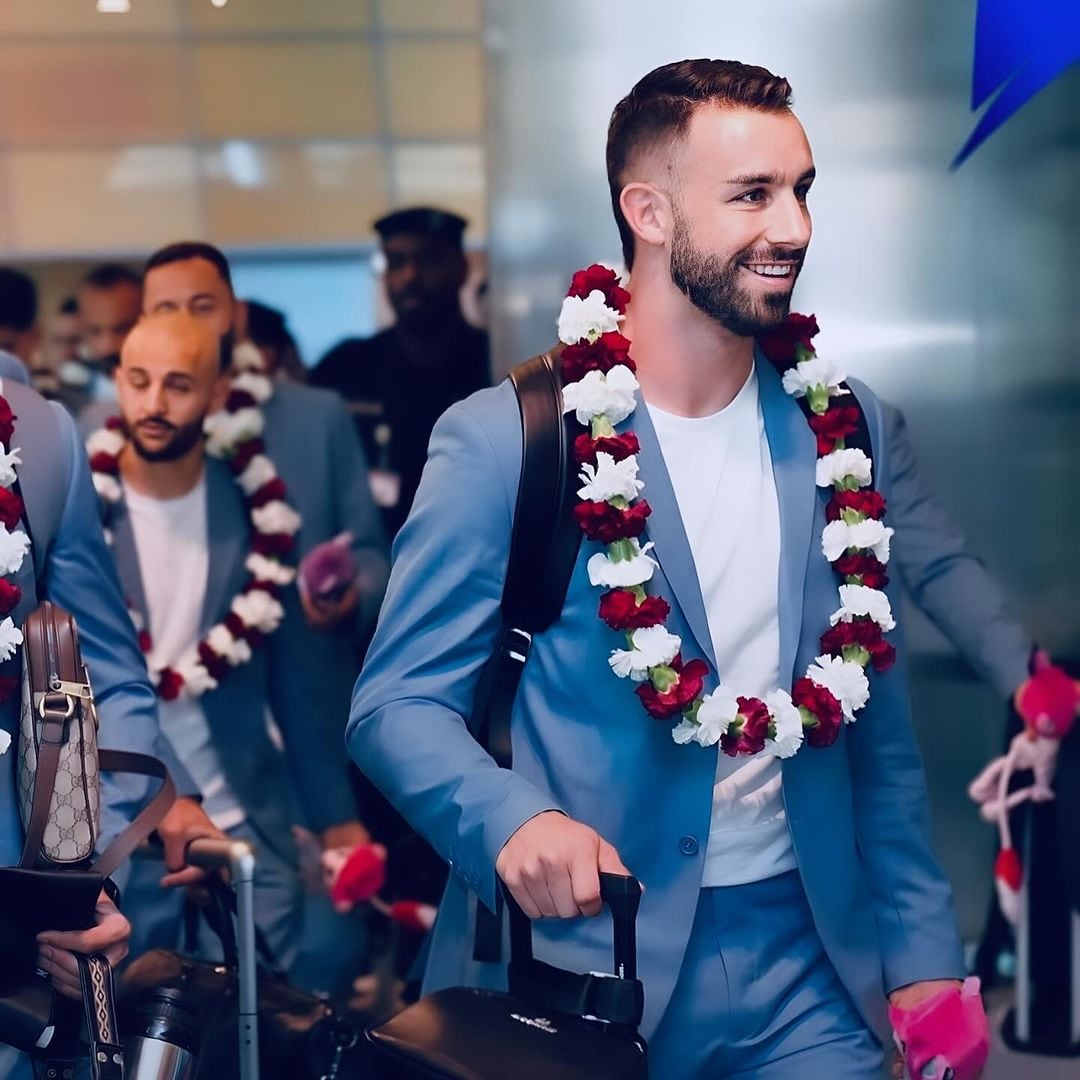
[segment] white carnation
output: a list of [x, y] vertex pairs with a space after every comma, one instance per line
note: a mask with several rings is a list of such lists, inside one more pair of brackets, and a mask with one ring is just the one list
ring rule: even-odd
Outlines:
[[30, 540], [27, 534], [22, 530], [10, 531], [0, 523], [0, 575], [9, 575], [15, 573], [22, 564], [30, 545]]
[[183, 691], [192, 698], [217, 688], [218, 683], [199, 659], [197, 653], [193, 652], [181, 658], [174, 666], [175, 671], [183, 679]]
[[595, 341], [602, 333], [617, 330], [620, 317], [619, 313], [607, 305], [604, 293], [599, 290], [593, 290], [585, 299], [569, 296], [564, 299], [558, 320], [558, 335], [561, 342], [568, 345], [573, 345], [584, 339]]
[[577, 496], [582, 500], [603, 502], [618, 497], [630, 501], [636, 498], [644, 485], [638, 478], [638, 464], [636, 456], [630, 456], [620, 461], [616, 461], [613, 456], [604, 452], [598, 452], [596, 467], [589, 463], [583, 464], [579, 478], [585, 485], [577, 491]]
[[791, 396], [802, 397], [819, 387], [827, 390], [829, 396], [840, 396], [849, 392], [838, 385], [846, 379], [846, 374], [831, 361], [815, 355], [795, 365], [784, 373], [782, 381], [783, 389]]
[[262, 413], [257, 407], [252, 406], [239, 409], [234, 412], [222, 410], [207, 417], [204, 423], [204, 432], [206, 436], [206, 451], [214, 456], [221, 457], [226, 455], [239, 443], [259, 436], [263, 433], [264, 421]]
[[248, 393], [254, 398], [257, 403], [262, 404], [269, 400], [273, 393], [273, 384], [267, 376], [250, 370], [241, 370], [230, 379], [232, 389]]
[[13, 656], [23, 641], [23, 635], [21, 631], [14, 623], [10, 616], [5, 618], [0, 623], [0, 661], [6, 661]]
[[252, 342], [244, 341], [233, 345], [231, 356], [231, 365], [233, 370], [239, 373], [248, 372], [259, 374], [266, 373], [266, 361], [260, 350]]
[[861, 665], [832, 656], [823, 655], [816, 658], [816, 663], [808, 668], [807, 675], [816, 685], [830, 691], [835, 698], [840, 702], [846, 722], [854, 722], [854, 713], [868, 701], [870, 692], [868, 679]]
[[671, 733], [673, 741], [681, 746], [691, 741], [696, 741], [699, 730], [699, 725], [695, 722], [684, 717], [679, 723], [673, 727]]
[[252, 655], [250, 646], [244, 639], [235, 637], [223, 624], [215, 624], [207, 634], [205, 639], [210, 648], [219, 655], [225, 658], [230, 665], [235, 667], [250, 660]]
[[606, 416], [612, 425], [618, 425], [634, 411], [636, 404], [635, 394], [639, 388], [635, 375], [626, 365], [616, 365], [607, 374], [597, 371], [590, 371], [580, 380], [567, 384], [563, 389], [563, 412], [574, 412], [579, 423], [587, 426], [596, 416]]
[[126, 444], [126, 439], [122, 432], [108, 428], [101, 428], [90, 435], [85, 444], [88, 456], [92, 456], [97, 453], [103, 453], [114, 457], [119, 455]]
[[7, 451], [0, 449], [0, 487], [10, 488], [16, 480], [15, 466], [22, 464], [19, 448], [13, 448]]
[[302, 520], [299, 514], [285, 502], [280, 500], [274, 500], [261, 507], [255, 508], [251, 514], [253, 524], [260, 533], [267, 534], [287, 533], [291, 535], [296, 533], [302, 524]]
[[10, 733], [4, 729], [0, 729], [0, 756], [6, 753], [10, 747], [12, 739]]
[[633, 557], [615, 562], [605, 553], [597, 553], [590, 558], [587, 565], [590, 582], [593, 586], [609, 588], [618, 587], [630, 587], [643, 584], [651, 579], [659, 564], [646, 553], [653, 547], [651, 541], [642, 547], [638, 546], [639, 541], [635, 538], [628, 541], [632, 546]]
[[271, 459], [264, 454], [257, 454], [252, 457], [250, 462], [237, 479], [238, 484], [246, 495], [250, 496], [278, 475]]
[[106, 501], [112, 503], [119, 502], [122, 497], [122, 488], [117, 478], [110, 474], [96, 472], [92, 474], [92, 481], [97, 494]]
[[660, 624], [649, 627], [637, 629], [631, 635], [632, 648], [625, 650], [613, 650], [609, 658], [609, 664], [616, 675], [622, 678], [630, 677], [634, 682], [643, 682], [648, 676], [649, 668], [659, 665], [669, 664], [680, 651], [681, 641], [679, 637], [670, 633]]
[[245, 567], [257, 580], [270, 582], [277, 585], [283, 586], [291, 584], [296, 575], [295, 569], [275, 559], [269, 558], [257, 552], [252, 552], [245, 561]]
[[891, 609], [889, 598], [883, 591], [862, 585], [846, 584], [839, 587], [841, 608], [830, 617], [830, 623], [835, 626], [839, 622], [850, 622], [853, 618], [868, 616], [886, 632], [893, 630], [896, 624]]
[[698, 728], [693, 740], [705, 747], [713, 746], [728, 732], [738, 713], [737, 695], [728, 687], [722, 685], [703, 698], [697, 713]]
[[870, 551], [883, 564], [888, 562], [890, 557], [890, 540], [895, 530], [874, 519], [867, 519], [853, 524], [849, 524], [841, 520], [832, 521], [825, 526], [822, 536], [822, 549], [827, 560], [832, 563], [849, 548], [856, 548]]
[[779, 758], [793, 757], [802, 745], [804, 734], [801, 714], [786, 691], [778, 690], [771, 691], [764, 699], [774, 721], [775, 737], [766, 741], [766, 750]]
[[868, 486], [871, 481], [872, 466], [871, 461], [862, 450], [855, 448], [837, 449], [818, 459], [816, 466], [816, 484], [820, 487], [829, 487], [851, 476], [855, 478], [859, 487]]
[[263, 633], [270, 633], [278, 627], [284, 615], [284, 609], [276, 599], [261, 589], [253, 589], [235, 596], [232, 602], [231, 609], [247, 627], [252, 627]]

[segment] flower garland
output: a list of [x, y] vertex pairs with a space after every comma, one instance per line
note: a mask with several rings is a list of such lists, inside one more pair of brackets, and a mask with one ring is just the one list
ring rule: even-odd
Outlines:
[[633, 431], [615, 429], [634, 412], [638, 387], [629, 342], [618, 330], [631, 297], [612, 270], [597, 264], [575, 274], [558, 320], [564, 405], [588, 431], [575, 439], [574, 450], [581, 472], [575, 516], [586, 537], [606, 546], [587, 560], [590, 583], [605, 589], [598, 612], [605, 625], [626, 635], [626, 648], [612, 650], [608, 663], [616, 675], [637, 682], [636, 694], [651, 717], [674, 722], [671, 735], [677, 744], [719, 745], [730, 757], [768, 751], [780, 758], [793, 756], [805, 741], [814, 747], [829, 747], [870, 698], [866, 666], [883, 673], [895, 662], [895, 650], [883, 637], [895, 624], [884, 587], [892, 529], [884, 525], [885, 500], [871, 487], [872, 461], [861, 449], [845, 446], [844, 438], [856, 432], [862, 412], [834, 401], [850, 393], [837, 366], [817, 356], [811, 342], [818, 329], [814, 316], [791, 315], [784, 329], [761, 340], [761, 347], [783, 371], [783, 388], [791, 397], [804, 399], [809, 423], [817, 438], [816, 485], [831, 489], [821, 550], [840, 578], [839, 605], [820, 641], [821, 652], [789, 692], [777, 688], [760, 700], [723, 684], [710, 693], [702, 693], [708, 666], [702, 659], [683, 660], [681, 639], [664, 627], [671, 608], [663, 597], [648, 594], [645, 588], [659, 564], [649, 555], [652, 543], [640, 543], [651, 509], [641, 495], [644, 484], [638, 477], [639, 442]]
[[[194, 698], [215, 687], [230, 669], [251, 660], [253, 649], [280, 625], [285, 613], [279, 599], [280, 589], [294, 581], [296, 570], [281, 561], [291, 551], [302, 519], [286, 500], [286, 489], [261, 439], [265, 421], [260, 407], [274, 392], [270, 380], [246, 365], [232, 379], [232, 388], [224, 409], [205, 419], [206, 452], [225, 459], [244, 498], [251, 524], [251, 549], [244, 563], [250, 576], [234, 598], [224, 619], [215, 625], [173, 665], [150, 673], [161, 698], [174, 701], [182, 692]], [[93, 482], [100, 497], [108, 503], [117, 503], [122, 496], [119, 459], [128, 439], [122, 418], [113, 417], [87, 440]], [[153, 643], [137, 612], [129, 606], [143, 653], [149, 655]]]
[[[12, 579], [20, 569], [31, 546], [28, 534], [18, 527], [24, 514], [24, 503], [15, 488], [17, 480], [15, 466], [22, 464], [18, 448], [10, 447], [16, 418], [6, 398], [0, 396], [0, 621], [0, 662], [11, 659], [23, 642], [22, 632], [15, 624], [11, 614], [21, 601], [23, 591]], [[11, 676], [0, 676], [0, 703], [6, 701], [18, 688], [20, 680]], [[11, 743], [11, 734], [0, 728], [0, 755], [6, 753]]]

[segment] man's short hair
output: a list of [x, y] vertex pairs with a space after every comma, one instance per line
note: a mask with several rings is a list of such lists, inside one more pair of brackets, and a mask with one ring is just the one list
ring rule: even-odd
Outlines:
[[625, 263], [628, 269], [633, 265], [634, 236], [622, 212], [619, 202], [627, 168], [636, 154], [664, 140], [672, 141], [684, 134], [695, 110], [702, 104], [750, 108], [773, 112], [789, 109], [791, 104], [791, 87], [787, 80], [761, 67], [728, 60], [697, 59], [679, 61], [659, 67], [643, 77], [615, 107], [609, 124], [606, 153], [607, 169], [613, 209], [621, 238]]
[[102, 290], [110, 290], [122, 285], [129, 285], [141, 290], [142, 284], [139, 274], [130, 267], [119, 262], [112, 262], [96, 265], [82, 278], [81, 285], [87, 287]]
[[173, 263], [188, 261], [199, 257], [212, 264], [232, 292], [231, 272], [227, 258], [220, 249], [206, 242], [194, 241], [183, 241], [168, 245], [154, 252], [145, 263], [143, 274], [144, 278], [152, 269]]
[[37, 287], [29, 276], [18, 270], [6, 267], [0, 267], [0, 326], [22, 333], [31, 329], [36, 322], [38, 311]]

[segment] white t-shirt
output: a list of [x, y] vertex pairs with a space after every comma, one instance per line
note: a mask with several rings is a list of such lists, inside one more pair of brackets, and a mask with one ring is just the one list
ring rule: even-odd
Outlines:
[[[648, 405], [677, 501], [697, 572], [720, 678], [739, 695], [762, 697], [779, 686], [778, 580], [780, 549], [779, 509], [769, 449], [760, 408], [756, 374], [753, 370], [735, 399], [721, 412], [701, 418], [684, 418]], [[702, 881], [703, 886], [736, 885], [766, 879], [796, 867], [782, 794], [780, 761], [770, 755], [730, 758], [719, 749], [712, 817]]]
[[[136, 492], [124, 483], [124, 497], [132, 525], [148, 614], [152, 649], [147, 659], [152, 670], [173, 664], [198, 641], [209, 568], [206, 485], [204, 477], [188, 494], [174, 499], [159, 499]], [[227, 786], [224, 771], [199, 701], [183, 695], [172, 701], [158, 701], [161, 729], [198, 786], [207, 814], [220, 829], [233, 828], [245, 819], [244, 809]]]

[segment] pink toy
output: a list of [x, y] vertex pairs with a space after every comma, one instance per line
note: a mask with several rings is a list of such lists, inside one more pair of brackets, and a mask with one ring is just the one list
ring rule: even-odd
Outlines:
[[950, 987], [942, 990], [910, 1009], [890, 1006], [889, 1017], [910, 1077], [914, 1080], [943, 1080], [950, 1076], [957, 1080], [976, 1080], [986, 1062], [989, 1051], [989, 1029], [979, 992], [979, 979], [972, 977], [965, 980], [962, 988]]
[[300, 563], [298, 577], [299, 589], [308, 597], [315, 600], [337, 600], [356, 581], [358, 568], [351, 546], [353, 534], [346, 532], [314, 547]]
[[334, 849], [323, 854], [322, 865], [332, 901], [336, 910], [343, 913], [350, 911], [357, 904], [368, 902], [377, 895], [385, 883], [386, 875], [386, 849], [380, 844], [361, 844], [350, 851], [346, 849]]
[[1021, 686], [1016, 696], [1017, 709], [1029, 730], [1039, 736], [1061, 739], [1068, 733], [1080, 709], [1080, 690], [1077, 685], [1063, 669], [1052, 664], [1048, 655], [1040, 650], [1035, 653], [1031, 678]]

